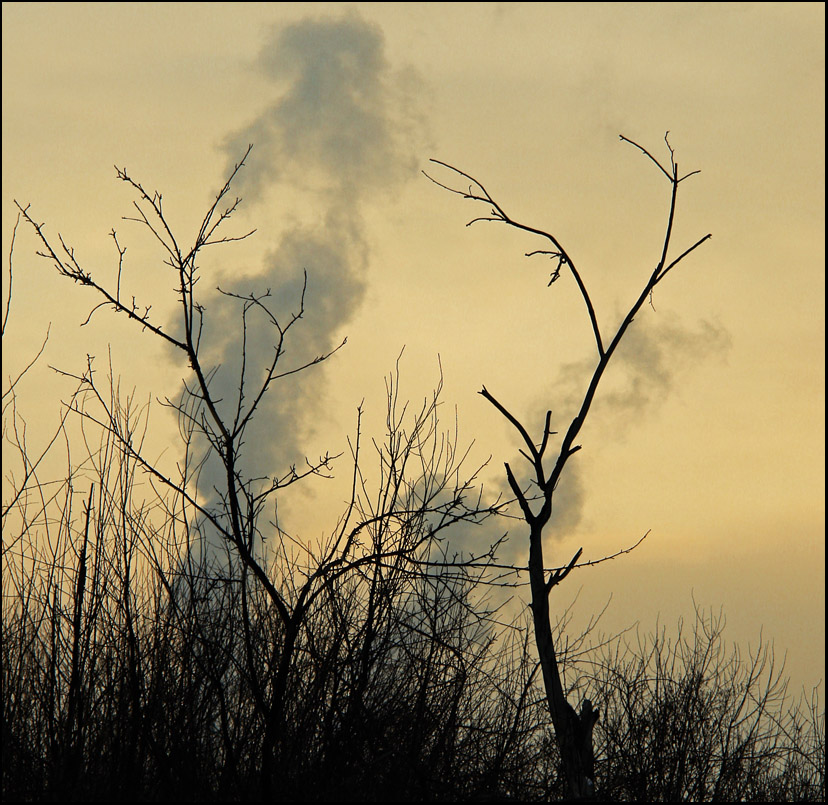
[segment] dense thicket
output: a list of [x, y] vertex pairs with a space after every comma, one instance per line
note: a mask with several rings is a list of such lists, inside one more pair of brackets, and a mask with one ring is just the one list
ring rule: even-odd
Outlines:
[[[70, 486], [64, 486], [55, 518], [29, 522], [26, 534], [4, 535], [3, 594], [3, 800], [259, 801], [262, 736], [266, 726], [249, 669], [280, 649], [282, 634], [262, 595], [245, 589], [240, 568], [230, 574], [190, 555], [152, 568], [144, 541], [162, 538], [146, 514], [117, 499], [110, 488], [95, 487], [94, 496], [76, 513]], [[321, 596], [303, 627], [289, 680], [286, 713], [276, 746], [276, 797], [285, 801], [441, 801], [513, 799], [536, 802], [564, 797], [556, 747], [525, 628], [498, 628], [483, 617], [472, 583], [442, 571], [409, 577], [372, 565]], [[720, 620], [699, 613], [691, 633], [670, 639], [664, 630], [630, 646], [619, 638], [574, 660], [567, 678], [598, 706], [596, 783], [607, 801], [824, 801], [824, 717], [816, 700], [793, 707], [766, 651], [744, 661], [723, 646]], [[244, 606], [250, 608], [251, 640], [244, 635]], [[117, 485], [131, 482], [130, 469], [122, 467]]]

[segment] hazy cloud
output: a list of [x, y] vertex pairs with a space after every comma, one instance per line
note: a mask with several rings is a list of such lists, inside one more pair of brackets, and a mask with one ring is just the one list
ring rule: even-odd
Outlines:
[[[644, 310], [628, 330], [609, 366], [589, 413], [589, 422], [617, 439], [667, 398], [685, 371], [705, 361], [726, 355], [731, 345], [730, 333], [721, 325], [702, 320], [692, 327], [683, 324], [678, 317], [662, 313], [651, 316]], [[596, 365], [596, 358], [592, 358], [563, 365], [545, 398], [526, 421], [530, 434], [539, 436], [546, 410], [553, 411], [552, 428], [559, 431], [548, 448], [548, 467], [557, 456], [555, 451], [580, 406]], [[585, 495], [582, 462], [577, 454], [567, 464], [555, 493], [552, 515], [547, 532], [551, 537], [561, 537], [572, 533], [581, 521]], [[509, 461], [519, 480], [531, 478], [529, 465], [518, 453]], [[505, 498], [513, 497], [504, 476], [498, 489]]]
[[723, 358], [731, 347], [731, 336], [724, 326], [704, 320], [699, 321], [694, 327], [684, 325], [677, 316], [663, 313], [651, 316], [642, 313], [628, 330], [619, 346], [614, 363], [609, 369], [608, 386], [600, 392], [595, 408], [602, 409], [599, 417], [611, 416], [613, 428], [628, 427], [669, 395], [684, 372], [714, 357]]
[[[342, 338], [342, 329], [362, 302], [368, 254], [361, 218], [366, 205], [400, 189], [401, 183], [416, 175], [412, 110], [415, 106], [406, 91], [411, 82], [391, 70], [385, 60], [382, 32], [351, 11], [338, 20], [305, 20], [271, 31], [255, 63], [273, 86], [273, 97], [252, 122], [227, 138], [223, 146], [230, 171], [251, 142], [255, 146], [233, 189], [248, 202], [255, 202], [258, 231], [268, 231], [268, 218], [283, 234], [255, 275], [223, 277], [219, 284], [223, 291], [244, 296], [269, 292], [268, 305], [283, 327], [299, 309], [305, 270], [308, 278], [304, 314], [289, 333], [278, 372], [296, 368], [333, 349]], [[277, 381], [264, 398], [245, 441], [243, 473], [251, 477], [280, 476], [293, 464], [301, 468], [309, 448], [308, 437], [324, 391], [324, 376], [319, 366]], [[209, 307], [202, 354], [207, 365], [220, 367], [211, 385], [215, 396], [221, 398], [224, 416], [230, 416], [238, 400], [242, 338], [241, 301], [215, 296]], [[250, 310], [246, 337], [245, 390], [248, 403], [272, 360], [276, 331], [260, 311]], [[284, 196], [295, 198], [298, 191], [313, 201], [313, 210], [303, 220], [295, 208], [285, 209]], [[219, 466], [207, 466], [201, 486], [203, 494], [222, 486]], [[288, 214], [299, 220], [284, 229]]]

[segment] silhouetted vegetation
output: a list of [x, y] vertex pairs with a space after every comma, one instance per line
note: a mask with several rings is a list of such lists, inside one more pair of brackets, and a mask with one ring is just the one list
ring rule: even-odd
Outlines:
[[[5, 800], [243, 801], [260, 799], [261, 739], [265, 724], [248, 674], [240, 586], [218, 576], [209, 565], [181, 562], [165, 571], [130, 575], [123, 523], [93, 519], [87, 536], [84, 511], [64, 527], [57, 553], [26, 544], [31, 572], [20, 578], [11, 549], [4, 558], [3, 667], [3, 795]], [[529, 629], [509, 629], [497, 641], [467, 597], [469, 590], [442, 576], [383, 586], [382, 595], [369, 595], [379, 576], [375, 569], [356, 585], [334, 589], [309, 620], [288, 685], [289, 706], [276, 744], [278, 801], [475, 801], [564, 799], [565, 786], [535, 660], [530, 657]], [[571, 666], [579, 694], [591, 696], [603, 715], [596, 728], [596, 784], [608, 801], [824, 801], [824, 714], [815, 700], [795, 707], [763, 653], [745, 664], [724, 649], [718, 622], [700, 613], [691, 634], [672, 643], [663, 631], [631, 647], [618, 638], [597, 652], [582, 654]], [[254, 612], [252, 646], [261, 653], [279, 644], [279, 630], [261, 597], [247, 604]]]
[[[285, 529], [266, 505], [303, 478], [332, 472], [338, 457], [328, 455], [263, 479], [244, 476], [244, 435], [274, 381], [312, 368], [335, 350], [302, 365], [284, 365], [283, 342], [304, 308], [303, 295], [292, 318], [280, 321], [268, 307], [267, 295], [228, 298], [242, 308], [240, 323], [257, 312], [274, 328], [274, 359], [257, 385], [242, 372], [231, 414], [214, 397], [215, 370], [199, 350], [203, 309], [197, 299], [198, 255], [208, 246], [237, 239], [216, 234], [240, 201], [219, 210], [233, 177], [220, 190], [190, 248], [180, 247], [164, 216], [160, 198], [118, 171], [138, 195], [138, 220], [153, 232], [177, 278], [180, 322], [168, 329], [119, 293], [125, 253], [112, 232], [118, 252], [118, 286], [107, 289], [77, 262], [70, 246], [53, 247], [27, 209], [20, 209], [59, 274], [97, 293], [95, 305], [111, 308], [172, 347], [190, 374], [174, 409], [183, 435], [175, 474], [151, 460], [144, 446], [148, 410], [122, 394], [111, 364], [104, 385], [90, 362], [71, 374], [76, 386], [43, 453], [33, 455], [15, 395], [27, 369], [3, 391], [4, 474], [3, 510], [2, 771], [4, 801], [106, 801], [540, 801], [564, 799], [571, 787], [561, 756], [528, 617], [507, 622], [487, 594], [498, 581], [495, 542], [479, 555], [460, 559], [446, 552], [450, 530], [494, 520], [511, 501], [487, 503], [453, 429], [443, 433], [437, 418], [440, 387], [415, 410], [399, 402], [397, 373], [388, 379], [387, 432], [366, 459], [359, 419], [347, 464], [353, 493], [327, 535], [313, 544]], [[589, 698], [601, 714], [594, 731], [596, 788], [607, 801], [824, 800], [824, 717], [817, 699], [793, 703], [766, 650], [745, 661], [723, 647], [720, 620], [699, 612], [691, 633], [671, 640], [663, 630], [630, 645], [625, 635], [604, 640], [591, 633], [564, 638], [567, 612], [551, 627], [565, 695]], [[224, 487], [206, 490], [197, 483], [206, 457], [222, 467]], [[67, 451], [62, 472], [54, 471], [58, 444]]]

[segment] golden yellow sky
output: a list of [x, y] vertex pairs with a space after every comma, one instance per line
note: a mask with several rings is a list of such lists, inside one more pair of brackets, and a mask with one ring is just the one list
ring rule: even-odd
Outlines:
[[[572, 577], [556, 594], [563, 603], [583, 587], [578, 605], [582, 617], [614, 595], [604, 627], [670, 625], [698, 604], [726, 610], [729, 638], [755, 645], [760, 631], [775, 643], [798, 687], [824, 677], [824, 4], [338, 3], [3, 3], [3, 261], [15, 218], [13, 198], [28, 204], [52, 235], [60, 231], [102, 279], [114, 271], [112, 227], [127, 248], [130, 288], [162, 318], [171, 312], [170, 284], [145, 234], [125, 221], [133, 198], [114, 176], [114, 163], [163, 196], [172, 222], [189, 233], [249, 140], [255, 145], [240, 191], [248, 201], [232, 226], [259, 229], [252, 241], [214, 251], [204, 263], [205, 287], [264, 278], [295, 290], [296, 262], [308, 263], [308, 308], [321, 299], [307, 330], [319, 343], [347, 335], [349, 343], [302, 393], [302, 410], [281, 421], [307, 453], [342, 449], [364, 396], [369, 426], [378, 432], [384, 412], [384, 379], [403, 346], [402, 391], [419, 402], [444, 370], [447, 424], [457, 406], [461, 438], [475, 441], [474, 458], [493, 457], [485, 479], [502, 485], [502, 462], [514, 458], [517, 442], [497, 413], [476, 393], [484, 384], [517, 414], [539, 425], [548, 407], [564, 432], [585, 360], [591, 360], [591, 331], [571, 279], [546, 287], [551, 264], [522, 256], [542, 243], [494, 224], [464, 225], [482, 211], [432, 185], [419, 172], [435, 156], [478, 177], [513, 218], [559, 236], [590, 287], [606, 340], [660, 257], [670, 186], [647, 159], [617, 138], [622, 133], [664, 158], [666, 129], [682, 171], [702, 170], [681, 186], [675, 244], [682, 249], [710, 231], [714, 236], [661, 284], [601, 391], [561, 489], [560, 534], [550, 535], [550, 562], [566, 562], [579, 545], [591, 559], [627, 546], [651, 528], [651, 536], [634, 554]], [[39, 345], [51, 321], [48, 354], [20, 396], [32, 423], [56, 421], [58, 400], [68, 387], [45, 364], [77, 369], [89, 352], [103, 360], [111, 342], [115, 365], [140, 397], [172, 393], [184, 370], [149, 338], [103, 311], [80, 329], [92, 300], [35, 257], [32, 232], [18, 232], [13, 316], [3, 352], [6, 377]], [[329, 526], [336, 485], [315, 489], [293, 507], [294, 529], [312, 535]], [[524, 537], [515, 533], [506, 554], [521, 562]], [[157, 413], [159, 445], [172, 427]], [[298, 520], [313, 499], [314, 518]]]

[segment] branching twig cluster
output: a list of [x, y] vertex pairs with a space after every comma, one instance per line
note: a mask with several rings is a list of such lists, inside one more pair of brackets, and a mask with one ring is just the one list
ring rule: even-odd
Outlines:
[[[102, 307], [120, 313], [182, 354], [190, 373], [178, 398], [164, 397], [164, 404], [176, 411], [184, 452], [175, 476], [148, 457], [143, 442], [125, 416], [117, 394], [106, 394], [95, 374], [91, 357], [81, 372], [63, 372], [78, 384], [78, 393], [64, 405], [66, 413], [78, 415], [84, 428], [94, 426], [132, 468], [142, 471], [159, 491], [159, 499], [175, 501], [166, 513], [184, 534], [184, 542], [162, 554], [152, 538], [135, 541], [145, 562], [156, 569], [171, 600], [178, 595], [165, 567], [193, 555], [199, 538], [226, 556], [222, 568], [212, 576], [211, 584], [228, 583], [238, 588], [244, 642], [245, 673], [262, 725], [260, 776], [263, 796], [269, 797], [285, 760], [280, 755], [302, 651], [319, 636], [314, 625], [321, 608], [342, 606], [343, 589], [369, 585], [369, 598], [406, 585], [424, 595], [430, 590], [444, 606], [460, 608], [464, 622], [491, 623], [494, 613], [472, 606], [467, 591], [485, 577], [487, 564], [494, 560], [496, 545], [474, 557], [476, 567], [458, 565], [451, 570], [434, 562], [445, 532], [457, 523], [480, 523], [500, 510], [499, 504], [484, 504], [475, 473], [462, 477], [468, 453], [458, 448], [457, 435], [439, 431], [437, 413], [442, 382], [417, 413], [398, 404], [399, 372], [388, 381], [388, 433], [384, 444], [375, 443], [380, 476], [369, 481], [361, 456], [361, 408], [352, 449], [353, 473], [351, 498], [336, 528], [316, 545], [286, 529], [276, 518], [267, 523], [266, 510], [282, 491], [310, 476], [330, 477], [338, 455], [327, 454], [262, 478], [246, 477], [244, 470], [244, 437], [275, 382], [327, 361], [344, 342], [297, 366], [284, 367], [285, 344], [304, 314], [307, 273], [296, 312], [283, 321], [269, 308], [270, 291], [245, 295], [219, 289], [227, 301], [241, 306], [239, 341], [240, 372], [235, 400], [226, 416], [227, 401], [218, 399], [213, 381], [218, 368], [206, 365], [201, 345], [205, 311], [198, 294], [200, 256], [208, 246], [242, 240], [254, 233], [222, 236], [220, 229], [239, 207], [240, 198], [225, 204], [232, 183], [251, 152], [249, 147], [205, 214], [190, 247], [182, 246], [166, 217], [161, 193], [148, 191], [122, 167], [115, 174], [137, 193], [133, 215], [124, 218], [147, 228], [163, 252], [163, 262], [175, 272], [179, 323], [168, 329], [151, 315], [152, 307], [123, 297], [126, 248], [112, 229], [117, 258], [114, 289], [96, 279], [60, 234], [55, 247], [27, 207], [19, 204], [20, 216], [32, 226], [41, 246], [38, 254], [52, 262], [59, 275], [91, 289], [97, 298], [84, 324]], [[251, 391], [247, 380], [248, 318], [254, 313], [264, 317], [274, 336], [272, 356], [262, 378]], [[197, 456], [198, 446], [206, 444], [208, 455], [221, 466], [222, 481], [208, 491], [198, 487], [207, 456]], [[263, 645], [258, 630], [264, 601], [272, 622]], [[192, 584], [205, 573], [191, 565], [185, 577]], [[118, 385], [110, 365], [108, 382], [113, 390]]]

